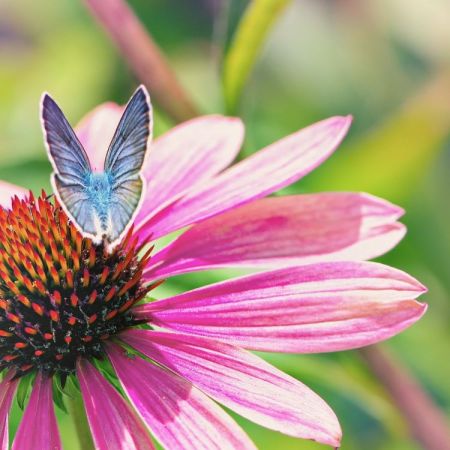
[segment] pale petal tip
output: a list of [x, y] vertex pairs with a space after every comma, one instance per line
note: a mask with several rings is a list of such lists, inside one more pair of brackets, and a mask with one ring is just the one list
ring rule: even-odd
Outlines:
[[241, 118], [237, 117], [229, 116], [216, 116], [219, 117], [222, 122], [227, 124], [228, 126], [232, 126], [236, 129], [235, 132], [239, 132], [239, 134], [243, 135], [245, 130], [245, 127], [243, 122]]
[[392, 224], [393, 230], [395, 227], [396, 231], [396, 239], [394, 245], [393, 243], [393, 247], [404, 238], [407, 232], [407, 228], [404, 224], [400, 223], [396, 222], [398, 223]]
[[[226, 116], [218, 114], [213, 114], [205, 116], [204, 115], [204, 119], [208, 122], [219, 124], [219, 125], [222, 124], [226, 126], [230, 126], [230, 125], [240, 129], [243, 131], [244, 129], [244, 124], [241, 118], [233, 116]], [[201, 118], [197, 118], [198, 121]], [[197, 119], [193, 119], [191, 120], [195, 120]]]
[[314, 442], [315, 442], [329, 446], [334, 450], [339, 450], [341, 445], [341, 437], [337, 438], [338, 437], [330, 437], [330, 439], [325, 439], [327, 440], [321, 439], [316, 440], [314, 439], [310, 439]]
[[342, 438], [342, 433], [339, 422], [338, 421], [336, 417], [336, 428], [334, 432], [330, 434], [328, 438], [327, 439], [323, 439], [317, 440], [317, 442], [325, 444], [337, 449], [340, 447]]
[[419, 295], [417, 296], [422, 295], [428, 292], [428, 288], [423, 284], [416, 279], [412, 277], [410, 277], [412, 282], [412, 284], [415, 288], [415, 289], [418, 294]]
[[365, 264], [368, 266], [377, 267], [383, 270], [387, 270], [385, 276], [395, 279], [399, 281], [402, 281], [408, 285], [408, 289], [415, 294], [414, 298], [419, 296], [427, 292], [429, 289], [415, 278], [404, 271], [399, 269], [395, 268], [376, 262], [366, 262]]
[[179, 127], [184, 127], [185, 125], [194, 124], [200, 128], [199, 132], [207, 131], [210, 126], [212, 130], [214, 130], [216, 135], [221, 135], [233, 138], [236, 142], [236, 146], [240, 147], [244, 138], [245, 130], [245, 126], [242, 120], [238, 117], [230, 116], [226, 116], [218, 114], [209, 115], [198, 117], [190, 120], [179, 125]]
[[315, 129], [323, 131], [326, 130], [335, 140], [337, 147], [347, 134], [351, 125], [353, 118], [350, 114], [346, 116], [333, 116], [315, 123], [311, 125], [311, 129]]
[[428, 303], [418, 302], [417, 302], [420, 306], [420, 313], [417, 319], [417, 320], [421, 318], [425, 314], [428, 309]]
[[342, 436], [342, 430], [340, 425], [339, 420], [336, 415], [332, 408], [326, 403], [329, 411], [328, 418], [328, 428], [329, 434], [326, 440], [322, 439], [317, 441], [319, 442], [328, 445], [335, 448], [339, 448], [341, 444]]
[[116, 114], [120, 120], [120, 116], [123, 112], [124, 106], [111, 101], [107, 101], [100, 104], [96, 106], [85, 115], [79, 122], [76, 127], [76, 129], [90, 125], [93, 119], [98, 119], [99, 116], [104, 114], [111, 113]]
[[336, 126], [341, 126], [344, 128], [348, 129], [352, 123], [354, 118], [353, 119], [353, 115], [347, 115], [343, 116], [336, 116], [329, 118], [334, 121]]
[[428, 292], [428, 288], [424, 285], [422, 283], [418, 282], [419, 286], [420, 284], [421, 289], [421, 293], [424, 294]]
[[193, 118], [179, 124], [163, 135], [160, 139], [174, 135], [181, 130], [186, 130], [186, 132], [190, 132], [201, 133], [209, 130], [209, 126], [213, 127], [215, 131], [224, 131], [228, 134], [232, 133], [232, 134], [242, 141], [245, 129], [243, 121], [238, 117], [226, 116], [219, 114], [211, 114]]
[[411, 316], [404, 322], [401, 325], [395, 332], [392, 336], [394, 336], [399, 333], [407, 329], [417, 322], [423, 317], [426, 312], [428, 308], [428, 303], [423, 303], [415, 300], [411, 300], [413, 301], [409, 302], [410, 306], [408, 307], [411, 311]]
[[379, 206], [383, 211], [386, 215], [392, 216], [393, 219], [398, 219], [405, 214], [405, 210], [401, 207], [382, 198], [365, 192], [359, 192], [360, 196]]
[[337, 127], [346, 127], [348, 128], [351, 124], [353, 120], [353, 116], [351, 115], [341, 116], [343, 115], [338, 115], [334, 116], [331, 116], [322, 120], [319, 121], [311, 125], [313, 126], [317, 124], [325, 124]]

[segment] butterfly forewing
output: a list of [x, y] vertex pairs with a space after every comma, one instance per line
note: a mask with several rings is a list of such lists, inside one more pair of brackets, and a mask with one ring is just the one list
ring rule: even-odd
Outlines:
[[148, 97], [144, 88], [140, 87], [131, 98], [120, 121], [108, 150], [105, 161], [105, 171], [111, 173], [116, 184], [120, 184], [123, 178], [127, 179], [131, 176], [137, 174], [141, 171], [145, 156], [148, 141], [150, 134], [150, 105]]
[[126, 230], [136, 212], [142, 196], [143, 188], [143, 180], [140, 174], [144, 161], [151, 130], [151, 108], [148, 96], [144, 88], [140, 87], [131, 98], [120, 121], [107, 153], [105, 161], [105, 172], [110, 174], [111, 180], [111, 195], [110, 212], [111, 222], [109, 232], [110, 241], [118, 239]]
[[93, 236], [97, 234], [95, 215], [96, 213], [88, 194], [91, 167], [86, 153], [63, 113], [56, 103], [49, 95], [45, 94], [42, 103], [42, 119], [49, 156], [55, 170], [51, 178], [53, 187], [70, 218], [81, 228], [83, 232]]
[[42, 120], [50, 158], [53, 163], [55, 170], [59, 173], [60, 177], [70, 182], [75, 182], [86, 185], [91, 168], [88, 157], [86, 153], [70, 125], [61, 110], [53, 99], [49, 95], [45, 94], [42, 103]]

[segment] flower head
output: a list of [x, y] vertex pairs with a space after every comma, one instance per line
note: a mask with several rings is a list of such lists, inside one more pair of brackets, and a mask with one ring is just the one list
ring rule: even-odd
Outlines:
[[[53, 407], [52, 383], [69, 381], [81, 391], [95, 446], [100, 449], [153, 449], [151, 434], [167, 449], [221, 448], [248, 449], [255, 447], [243, 431], [213, 400], [217, 401], [258, 424], [295, 436], [338, 447], [342, 431], [333, 412], [316, 393], [247, 350], [309, 353], [350, 349], [374, 343], [400, 332], [420, 318], [427, 307], [414, 299], [425, 290], [420, 283], [398, 269], [362, 261], [379, 255], [393, 247], [403, 236], [405, 227], [397, 222], [403, 210], [378, 198], [359, 193], [331, 193], [263, 198], [309, 173], [334, 151], [350, 127], [349, 117], [330, 118], [291, 135], [224, 171], [238, 153], [244, 131], [240, 120], [211, 115], [182, 124], [153, 143], [144, 173], [148, 184], [143, 205], [130, 232], [112, 252], [82, 236], [54, 199], [43, 196], [36, 199], [21, 188], [0, 183], [0, 364], [6, 375], [0, 385], [0, 443], [7, 449], [8, 413], [18, 385], [25, 375], [34, 377], [32, 391], [12, 447], [19, 450], [61, 448]], [[165, 277], [218, 267], [254, 267], [256, 273], [214, 284], [161, 300], [149, 301], [145, 295]], [[94, 168], [102, 159], [123, 109], [108, 103], [93, 111], [76, 130]], [[186, 227], [183, 234], [158, 251], [148, 249], [147, 243]], [[112, 386], [118, 381], [129, 402]]]
[[103, 244], [97, 246], [89, 239], [84, 238], [67, 217], [60, 206], [50, 203], [44, 194], [36, 201], [33, 196], [21, 200], [15, 197], [10, 210], [0, 209], [0, 303], [1, 313], [0, 332], [3, 354], [0, 367], [12, 369], [17, 377], [34, 370], [62, 376], [64, 380], [70, 374], [75, 372], [77, 359], [82, 356], [89, 359], [100, 357], [102, 353], [102, 342], [126, 328], [139, 323], [130, 312], [130, 308], [145, 297], [152, 286], [142, 286], [142, 274], [149, 256], [138, 259], [136, 245], [129, 244], [131, 233], [110, 253]]

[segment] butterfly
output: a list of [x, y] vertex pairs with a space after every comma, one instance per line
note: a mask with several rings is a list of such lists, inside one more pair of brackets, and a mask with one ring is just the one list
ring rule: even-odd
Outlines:
[[41, 116], [47, 150], [54, 170], [51, 176], [51, 182], [56, 196], [64, 210], [83, 235], [90, 238], [97, 243], [104, 241], [113, 246], [120, 241], [131, 225], [139, 209], [142, 200], [145, 184], [141, 171], [146, 157], [152, 123], [150, 98], [144, 86], [140, 86], [129, 100], [107, 151], [102, 172], [93, 172], [88, 155], [56, 102], [46, 93], [42, 96]]

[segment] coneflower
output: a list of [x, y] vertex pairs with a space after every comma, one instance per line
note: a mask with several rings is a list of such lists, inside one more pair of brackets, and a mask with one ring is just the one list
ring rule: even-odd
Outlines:
[[[54, 395], [54, 385], [64, 392], [70, 383], [72, 396], [80, 391], [96, 449], [153, 449], [152, 435], [167, 449], [251, 449], [255, 445], [214, 400], [261, 425], [300, 438], [311, 439], [337, 447], [342, 433], [333, 411], [313, 391], [248, 351], [315, 352], [343, 350], [371, 344], [396, 334], [422, 317], [427, 306], [413, 300], [426, 289], [415, 279], [396, 269], [362, 260], [378, 256], [393, 247], [404, 234], [404, 227], [397, 222], [403, 210], [367, 194], [339, 193], [262, 198], [302, 177], [330, 155], [345, 135], [351, 120], [341, 116], [325, 120], [283, 139], [225, 171], [239, 150], [244, 131], [239, 120], [212, 115], [182, 124], [152, 144], [145, 172], [149, 189], [131, 232], [112, 251], [80, 234], [51, 195], [36, 198], [23, 189], [0, 181], [0, 367], [5, 375], [0, 385], [0, 448], [8, 449], [8, 414], [19, 383], [32, 377], [32, 391], [12, 447], [18, 450], [60, 449], [61, 445], [53, 405], [64, 401]], [[159, 300], [149, 300], [147, 294], [163, 279], [177, 274], [220, 267], [254, 267], [256, 273]], [[123, 109], [109, 103], [96, 109], [76, 130], [94, 168], [97, 161], [103, 161], [107, 145]], [[166, 247], [152, 253], [148, 243], [184, 227], [190, 227]]]
[[138, 322], [130, 313], [130, 308], [145, 297], [153, 286], [143, 286], [142, 275], [148, 261], [150, 252], [138, 260], [136, 242], [130, 243], [131, 233], [111, 252], [103, 245], [96, 245], [89, 239], [84, 238], [67, 217], [62, 208], [49, 202], [45, 193], [35, 201], [33, 194], [26, 199], [13, 198], [11, 210], [0, 209], [0, 343], [3, 355], [0, 364], [0, 369], [10, 368], [14, 370], [16, 378], [35, 370], [59, 375], [63, 386], [67, 376], [75, 372], [77, 360], [81, 355], [89, 359], [102, 357], [104, 341]]

